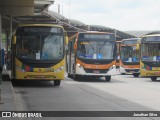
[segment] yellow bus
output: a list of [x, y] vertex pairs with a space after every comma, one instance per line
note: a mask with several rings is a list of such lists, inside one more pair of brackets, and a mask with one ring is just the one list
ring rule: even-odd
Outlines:
[[63, 28], [62, 26], [50, 24], [26, 24], [22, 25], [19, 25], [16, 30], [12, 37], [11, 50], [11, 78], [14, 80], [47, 80], [54, 81], [54, 86], [59, 86], [61, 82], [64, 78], [65, 55], [65, 44], [67, 40], [68, 40]]
[[123, 39], [121, 42], [121, 46], [120, 51], [121, 51], [120, 60], [120, 69], [119, 69], [121, 74], [126, 74], [130, 73], [133, 74], [134, 77], [138, 77], [140, 73], [140, 64], [139, 60], [140, 58], [140, 54], [139, 50], [136, 49], [137, 44], [138, 40], [141, 40], [138, 38], [131, 38], [127, 39]]
[[140, 45], [141, 56], [140, 61], [140, 74], [141, 76], [145, 76], [150, 77], [152, 81], [156, 81], [158, 79], [156, 78], [160, 76], [160, 34], [151, 34], [153, 35], [148, 35], [142, 36]]
[[90, 31], [86, 32], [80, 32], [74, 35], [69, 38], [69, 44], [67, 55], [67, 69], [68, 77], [70, 77], [76, 80], [77, 78], [82, 76], [101, 77], [105, 77], [106, 82], [111, 80], [111, 75], [115, 75], [116, 71], [116, 65], [115, 67], [116, 61], [116, 55], [117, 51], [115, 35], [113, 33], [101, 32], [93, 32]]

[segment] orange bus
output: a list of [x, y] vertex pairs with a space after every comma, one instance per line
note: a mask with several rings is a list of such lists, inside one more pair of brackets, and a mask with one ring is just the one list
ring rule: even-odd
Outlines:
[[87, 76], [98, 77], [105, 77], [106, 82], [111, 80], [111, 75], [115, 75], [116, 71], [116, 65], [115, 67], [116, 61], [116, 55], [117, 51], [115, 35], [113, 33], [101, 32], [93, 32], [89, 31], [91, 32], [80, 32], [70, 37], [69, 40], [67, 56], [67, 61], [66, 66], [67, 64], [66, 70], [68, 74], [68, 77], [70, 77], [76, 80], [78, 78], [82, 76]]
[[134, 77], [138, 77], [140, 73], [140, 64], [139, 57], [140, 59], [140, 54], [139, 50], [136, 49], [137, 41], [141, 39], [138, 38], [132, 38], [128, 39], [123, 39], [121, 42], [121, 48], [120, 63], [120, 69], [119, 69], [121, 74], [123, 74], [132, 73]]

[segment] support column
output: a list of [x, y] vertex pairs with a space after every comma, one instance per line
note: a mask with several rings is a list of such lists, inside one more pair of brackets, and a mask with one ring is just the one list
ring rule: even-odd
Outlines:
[[8, 54], [8, 50], [9, 40], [9, 31], [7, 30], [5, 30], [6, 40], [5, 44], [6, 46], [6, 51]]
[[2, 18], [1, 17], [2, 17], [0, 13], [0, 102], [1, 104], [1, 97], [2, 99], [1, 95], [1, 91], [2, 77], [2, 67], [3, 69], [2, 64], [2, 26], [1, 21], [2, 23]]
[[2, 17], [0, 13], [0, 50], [2, 49], [2, 26], [1, 21], [2, 23], [2, 18], [1, 17]]
[[12, 15], [10, 18], [10, 35], [9, 44], [11, 50], [11, 44], [12, 32], [13, 31], [12, 28]]

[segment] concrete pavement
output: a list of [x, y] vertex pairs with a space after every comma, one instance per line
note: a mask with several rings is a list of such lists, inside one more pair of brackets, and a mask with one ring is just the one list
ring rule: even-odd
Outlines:
[[[14, 91], [13, 89], [11, 81], [9, 79], [5, 80], [2, 81], [1, 89], [2, 91], [1, 95], [2, 99], [2, 104], [0, 104], [0, 111], [27, 111], [29, 110], [34, 111], [41, 110], [39, 111], [47, 110], [45, 111], [68, 110], [98, 110], [96, 111], [103, 110], [123, 111], [146, 110], [152, 110], [140, 104], [137, 104], [129, 100], [123, 98], [122, 96], [112, 95], [112, 93], [118, 93], [117, 88], [124, 85], [124, 86], [128, 86], [127, 81], [131, 81], [131, 85], [135, 86], [136, 85], [135, 81], [139, 83], [143, 83], [144, 85], [144, 81], [137, 80], [130, 80], [131, 78], [128, 79], [128, 77], [119, 75], [121, 76], [116, 76], [120, 79], [124, 79], [123, 80], [119, 80], [115, 77], [112, 78], [113, 82], [106, 83], [103, 79], [99, 81], [98, 82], [93, 80], [92, 83], [89, 79], [87, 82], [81, 81], [74, 81], [66, 77], [65, 81], [63, 81], [61, 86], [59, 87], [55, 87], [50, 83], [46, 82], [48, 83], [40, 82], [37, 86], [37, 83], [32, 83], [34, 84], [30, 85], [29, 81], [28, 84], [17, 84], [18, 88], [14, 86]], [[138, 118], [116, 118], [118, 119], [129, 120], [131, 119], [138, 120]], [[115, 120], [115, 118], [107, 118], [107, 120]], [[149, 118], [141, 118], [141, 120], [147, 120], [151, 118]], [[125, 91], [119, 93], [125, 93], [126, 89], [123, 90]], [[160, 118], [156, 118], [152, 120], [157, 120]], [[79, 120], [83, 120], [80, 118], [76, 119]], [[75, 118], [70, 119], [75, 120]], [[109, 95], [109, 91], [111, 92]], [[91, 120], [89, 119], [87, 118], [87, 120]], [[94, 118], [95, 120], [98, 118]], [[128, 91], [130, 88], [127, 89]], [[59, 120], [59, 118], [56, 119]], [[63, 117], [62, 120], [64, 120]], [[113, 88], [115, 89], [110, 89]], [[50, 99], [45, 99], [48, 98]], [[52, 119], [54, 118], [49, 118]]]
[[16, 111], [16, 109], [17, 111], [15, 102], [16, 100], [14, 94], [14, 93], [11, 81], [7, 80], [8, 81], [2, 81], [1, 88], [1, 100], [0, 107], [0, 111]]
[[1, 87], [1, 91], [0, 95], [1, 99], [0, 104], [0, 111], [16, 111], [17, 109], [16, 110], [16, 106], [15, 102], [16, 104], [16, 99], [14, 93], [12, 84], [9, 78], [9, 73], [11, 72], [7, 70], [3, 70], [2, 75], [3, 76], [2, 79], [2, 84], [0, 85]]

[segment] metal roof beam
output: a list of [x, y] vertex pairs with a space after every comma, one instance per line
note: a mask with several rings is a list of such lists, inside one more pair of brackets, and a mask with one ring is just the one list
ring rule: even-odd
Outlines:
[[41, 13], [34, 13], [35, 16], [40, 16], [44, 14]]
[[[11, 18], [8, 16], [3, 16], [2, 15], [3, 19], [9, 20], [9, 22]], [[12, 17], [12, 21], [18, 24], [19, 22], [19, 21], [13, 18]]]
[[5, 15], [18, 16], [33, 15], [34, 13], [34, 0], [0, 0], [0, 14]]
[[34, 10], [35, 13], [41, 12], [41, 10], [36, 8]]
[[40, 4], [38, 5], [43, 4], [53, 4], [54, 2], [54, 0], [35, 0], [34, 3], [35, 4]]

